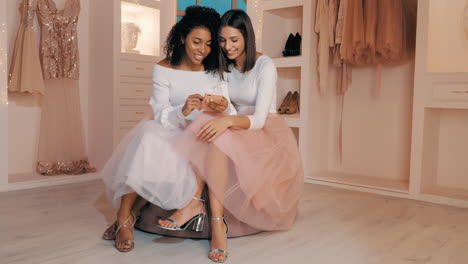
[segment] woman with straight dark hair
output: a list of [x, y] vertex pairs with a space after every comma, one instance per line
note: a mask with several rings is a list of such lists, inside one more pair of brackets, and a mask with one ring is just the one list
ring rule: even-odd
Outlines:
[[127, 252], [134, 248], [133, 229], [139, 211], [147, 201], [167, 210], [180, 209], [178, 214], [172, 217], [175, 221], [184, 223], [191, 219], [188, 224], [195, 229], [200, 227], [205, 215], [204, 202], [201, 198], [204, 183], [199, 181], [189, 163], [173, 150], [172, 144], [177, 141], [183, 130], [200, 112], [204, 93], [221, 93], [225, 95], [219, 104], [208, 104], [209, 110], [217, 112], [228, 111], [227, 90], [219, 75], [218, 52], [219, 48], [218, 35], [220, 16], [214, 9], [197, 6], [187, 7], [185, 16], [174, 25], [166, 41], [166, 58], [154, 66], [153, 77], [153, 94], [150, 101], [154, 116], [140, 122], [122, 141], [102, 171], [107, 193], [114, 206], [118, 208], [117, 219], [103, 234], [103, 239], [115, 241], [117, 251]]
[[226, 234], [229, 225], [224, 220], [224, 209], [228, 211], [239, 220], [255, 228], [268, 231], [289, 229], [293, 223], [296, 215], [297, 206], [303, 187], [303, 168], [295, 137], [285, 121], [276, 112], [276, 93], [277, 73], [276, 68], [271, 58], [256, 52], [254, 31], [248, 15], [243, 10], [230, 10], [222, 16], [220, 30], [220, 45], [222, 49], [220, 68], [227, 73], [229, 97], [239, 113], [236, 117], [219, 114], [202, 113], [184, 132], [182, 137], [176, 144], [176, 150], [188, 159], [208, 185], [211, 215], [211, 248], [208, 257], [215, 262], [224, 262], [227, 257], [227, 245]]

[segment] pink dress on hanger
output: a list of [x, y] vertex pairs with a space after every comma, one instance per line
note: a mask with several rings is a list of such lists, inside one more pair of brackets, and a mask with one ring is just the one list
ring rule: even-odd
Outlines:
[[89, 166], [81, 114], [79, 83], [79, 60], [77, 28], [80, 9], [80, 0], [67, 0], [64, 10], [58, 10], [53, 0], [38, 0], [38, 16], [41, 27], [41, 41], [40, 50], [47, 92], [43, 100], [41, 116], [41, 125], [39, 141], [37, 170], [40, 174], [47, 175], [70, 174], [82, 174], [96, 171]]
[[17, 34], [11, 64], [8, 88], [10, 92], [28, 93], [37, 94], [44, 94], [45, 88], [40, 61], [39, 57], [38, 46], [36, 40], [36, 35], [33, 28], [34, 17], [37, 4], [37, 0], [22, 0], [19, 8], [21, 19], [19, 28]]

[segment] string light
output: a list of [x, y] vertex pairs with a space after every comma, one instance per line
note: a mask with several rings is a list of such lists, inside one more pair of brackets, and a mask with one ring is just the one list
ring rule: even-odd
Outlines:
[[9, 105], [8, 104], [7, 81], [7, 48], [6, 50], [7, 42], [7, 29], [6, 16], [1, 15], [0, 28], [0, 82], [0, 107]]
[[[255, 27], [255, 31], [257, 46], [260, 47], [262, 46], [262, 26], [263, 28], [262, 21], [263, 16], [262, 14], [262, 10], [261, 1], [257, 0], [254, 0], [253, 3], [253, 7], [255, 12], [255, 16], [256, 22], [254, 26]], [[259, 49], [260, 51], [262, 50], [260, 49]]]

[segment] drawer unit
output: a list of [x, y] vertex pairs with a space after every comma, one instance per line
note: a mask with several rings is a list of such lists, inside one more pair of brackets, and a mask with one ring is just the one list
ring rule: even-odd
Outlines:
[[154, 64], [145, 62], [121, 60], [120, 63], [120, 76], [142, 77], [147, 78], [152, 78]]
[[140, 121], [143, 117], [148, 116], [154, 114], [152, 113], [152, 109], [149, 105], [141, 106], [137, 106], [121, 105], [119, 108], [119, 120], [122, 121]]
[[432, 98], [434, 101], [453, 102], [468, 102], [468, 82], [438, 82], [434, 83], [433, 90], [433, 94]]
[[138, 122], [121, 122], [120, 125], [118, 133], [119, 135], [119, 142], [129, 133]]
[[153, 90], [152, 84], [151, 80], [141, 79], [135, 78], [131, 78], [121, 77], [119, 85], [119, 93], [121, 99], [148, 99], [152, 96]]

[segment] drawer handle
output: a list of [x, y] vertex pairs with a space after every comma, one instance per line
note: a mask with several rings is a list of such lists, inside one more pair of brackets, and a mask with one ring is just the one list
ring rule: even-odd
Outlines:
[[136, 90], [137, 93], [143, 93], [145, 91], [143, 90]]
[[144, 114], [144, 112], [136, 112], [136, 114]]
[[144, 70], [146, 68], [140, 67], [136, 67], [137, 70]]
[[461, 94], [463, 94], [468, 93], [468, 90], [464, 91], [452, 91], [452, 93]]

